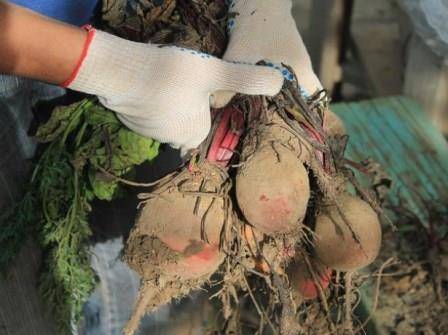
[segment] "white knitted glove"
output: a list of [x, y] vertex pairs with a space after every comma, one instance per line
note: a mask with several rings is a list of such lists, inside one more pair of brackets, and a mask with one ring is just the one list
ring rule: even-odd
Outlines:
[[132, 42], [101, 31], [91, 30], [85, 48], [84, 57], [71, 79], [63, 85], [71, 89], [91, 94], [97, 95], [104, 106], [116, 112], [120, 120], [131, 129], [143, 135], [185, 150], [197, 147], [206, 137], [211, 126], [210, 105], [210, 94], [217, 90], [227, 90], [248, 94], [275, 95], [281, 88], [283, 79], [278, 70], [266, 67], [230, 63], [202, 53], [182, 48]]
[[[292, 67], [305, 94], [312, 94], [322, 89], [322, 85], [313, 71], [310, 58], [291, 14], [291, 0], [231, 0], [229, 6], [229, 18], [227, 26], [230, 38], [229, 44], [223, 58], [229, 61], [242, 61], [254, 64], [261, 60], [269, 61], [279, 67], [283, 63]], [[213, 106], [218, 107], [224, 106], [233, 96], [233, 92], [217, 92], [213, 98]], [[290, 77], [289, 71], [282, 69], [286, 78]]]

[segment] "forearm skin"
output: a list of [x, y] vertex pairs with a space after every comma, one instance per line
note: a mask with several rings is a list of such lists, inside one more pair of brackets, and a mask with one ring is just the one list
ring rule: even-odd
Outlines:
[[56, 21], [45, 17], [21, 7], [0, 0], [0, 73], [20, 76], [43, 81], [54, 84], [61, 84], [69, 78], [76, 67], [81, 55], [88, 33], [83, 29]]

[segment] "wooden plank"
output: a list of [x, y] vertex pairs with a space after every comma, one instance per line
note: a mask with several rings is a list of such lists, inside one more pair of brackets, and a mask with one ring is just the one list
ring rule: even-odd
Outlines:
[[331, 107], [342, 119], [347, 129], [350, 139], [347, 152], [349, 158], [359, 161], [369, 157], [380, 163], [392, 179], [394, 183], [387, 199], [394, 205], [400, 200], [421, 219], [423, 223], [427, 224], [430, 214], [428, 210], [428, 204], [444, 206], [448, 203], [448, 145], [445, 139], [433, 125], [430, 120], [415, 101], [401, 96], [383, 98], [355, 103], [343, 103], [335, 104]]
[[342, 71], [339, 62], [341, 48], [345, 1], [335, 0], [315, 0], [312, 4], [310, 25], [306, 41], [315, 72], [320, 79], [324, 87], [331, 93], [335, 85], [341, 78]]
[[353, 40], [355, 49], [364, 71], [367, 79], [367, 85], [372, 96], [385, 96], [401, 94], [402, 90], [402, 81], [404, 69], [403, 63], [403, 47], [399, 17], [401, 13], [393, 1], [387, 0], [369, 1], [369, 2], [357, 0], [355, 3], [351, 25], [351, 33]]

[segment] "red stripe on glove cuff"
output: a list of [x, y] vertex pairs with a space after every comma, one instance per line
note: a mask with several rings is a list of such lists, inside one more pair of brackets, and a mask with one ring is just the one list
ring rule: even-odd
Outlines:
[[86, 25], [82, 27], [82, 28], [86, 30], [88, 33], [81, 55], [78, 61], [76, 66], [71, 74], [67, 80], [60, 84], [60, 86], [66, 88], [73, 82], [77, 75], [85, 58], [86, 58], [89, 48], [95, 34], [95, 29], [90, 25]]

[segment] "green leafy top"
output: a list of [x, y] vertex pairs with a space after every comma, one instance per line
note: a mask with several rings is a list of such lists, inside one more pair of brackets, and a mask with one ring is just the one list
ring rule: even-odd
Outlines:
[[35, 136], [38, 141], [47, 145], [36, 165], [23, 200], [16, 205], [15, 210], [2, 217], [0, 233], [0, 268], [6, 270], [24, 242], [30, 236], [38, 236], [40, 245], [44, 251], [44, 263], [40, 278], [40, 291], [45, 299], [52, 315], [55, 316], [61, 334], [70, 333], [70, 323], [80, 320], [82, 307], [95, 285], [95, 276], [90, 266], [90, 256], [88, 252], [89, 239], [92, 233], [88, 221], [88, 214], [91, 210], [90, 202], [94, 199], [111, 200], [120, 195], [120, 185], [117, 178], [131, 172], [135, 166], [154, 159], [158, 155], [159, 143], [136, 134], [122, 125], [115, 115], [98, 104], [95, 100], [85, 99], [69, 106], [56, 108], [47, 122], [40, 126]]

